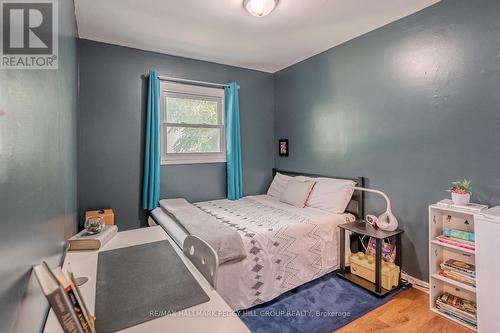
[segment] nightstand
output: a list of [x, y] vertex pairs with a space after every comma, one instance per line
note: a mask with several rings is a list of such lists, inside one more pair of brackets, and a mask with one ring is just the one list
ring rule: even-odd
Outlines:
[[[401, 268], [402, 261], [401, 250], [401, 236], [404, 231], [399, 229], [392, 231], [384, 231], [374, 227], [363, 221], [358, 221], [350, 223], [342, 224], [339, 225], [340, 231], [340, 268], [337, 275], [369, 291], [377, 296], [381, 297], [392, 291], [382, 288], [381, 282], [382, 274], [382, 244], [384, 239], [389, 238], [395, 238], [396, 254], [395, 264]], [[353, 274], [345, 266], [345, 232], [346, 230], [354, 233], [355, 234], [376, 238], [375, 272], [375, 283], [371, 282]], [[396, 288], [401, 287], [401, 273], [399, 279], [399, 284]]]

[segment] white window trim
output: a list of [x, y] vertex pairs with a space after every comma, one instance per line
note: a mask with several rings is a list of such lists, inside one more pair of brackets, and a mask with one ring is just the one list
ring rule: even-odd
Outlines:
[[[226, 149], [224, 99], [224, 90], [219, 88], [204, 87], [187, 84], [177, 83], [165, 81], [161, 81], [160, 84], [160, 126], [161, 154], [160, 165], [167, 165], [191, 164], [214, 163], [222, 163], [226, 162]], [[198, 96], [205, 98], [212, 98], [221, 99], [218, 110], [221, 121], [221, 125], [188, 125], [191, 127], [212, 127], [221, 128], [221, 143], [220, 141], [221, 152], [217, 153], [183, 153], [181, 154], [167, 153], [166, 136], [164, 133], [164, 127], [166, 126], [165, 117], [166, 112], [165, 97], [167, 93]]]

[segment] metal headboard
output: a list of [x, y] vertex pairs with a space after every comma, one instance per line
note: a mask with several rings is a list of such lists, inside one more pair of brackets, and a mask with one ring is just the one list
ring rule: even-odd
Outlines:
[[[355, 190], [351, 199], [347, 207], [346, 211], [356, 216], [357, 219], [363, 219], [365, 215], [364, 212], [364, 192]], [[283, 174], [293, 176], [297, 176], [301, 175], [309, 177], [320, 177], [331, 178], [352, 180], [352, 181], [356, 182], [356, 186], [361, 187], [365, 187], [365, 177], [350, 178], [322, 175], [291, 171], [281, 170], [274, 168], [272, 170], [273, 179], [277, 172]]]

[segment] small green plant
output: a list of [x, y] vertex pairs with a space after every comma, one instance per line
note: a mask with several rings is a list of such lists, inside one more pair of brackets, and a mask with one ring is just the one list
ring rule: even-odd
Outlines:
[[452, 182], [452, 187], [450, 190], [450, 192], [460, 194], [464, 194], [471, 193], [470, 187], [471, 183], [469, 179], [464, 178], [463, 180]]

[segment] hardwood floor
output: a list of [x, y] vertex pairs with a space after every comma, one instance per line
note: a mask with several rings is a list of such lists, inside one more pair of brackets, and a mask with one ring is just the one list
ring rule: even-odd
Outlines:
[[473, 331], [446, 319], [436, 314], [429, 310], [428, 298], [428, 294], [413, 288], [402, 292], [380, 307], [374, 310], [336, 331], [336, 333], [359, 332], [373, 332], [432, 333], [470, 333], [475, 331]]

